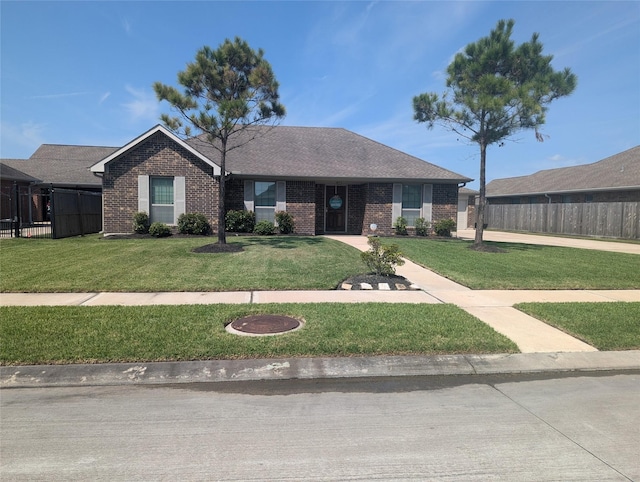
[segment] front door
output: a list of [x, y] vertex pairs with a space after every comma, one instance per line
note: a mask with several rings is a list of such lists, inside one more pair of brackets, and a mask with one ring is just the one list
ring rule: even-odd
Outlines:
[[331, 186], [327, 185], [325, 188], [325, 211], [326, 215], [325, 220], [325, 232], [342, 233], [346, 232], [346, 221], [347, 203], [346, 194], [347, 190], [346, 186]]

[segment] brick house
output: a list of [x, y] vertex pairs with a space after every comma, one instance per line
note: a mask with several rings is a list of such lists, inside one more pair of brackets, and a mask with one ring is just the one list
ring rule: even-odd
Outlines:
[[[472, 180], [344, 129], [278, 126], [253, 128], [235, 139], [226, 161], [226, 210], [254, 210], [257, 219], [273, 220], [275, 211], [287, 211], [294, 217], [296, 233], [307, 235], [330, 233], [372, 234], [371, 226], [376, 224], [376, 234], [392, 234], [394, 221], [402, 215], [412, 224], [418, 216], [430, 221], [449, 218], [456, 219], [459, 185]], [[90, 167], [91, 171], [102, 178], [103, 204], [103, 228], [105, 234], [130, 233], [134, 212], [141, 211], [149, 212], [151, 220], [175, 225], [181, 213], [199, 212], [207, 217], [215, 231], [217, 227], [217, 204], [220, 172], [218, 151], [204, 140], [203, 136], [182, 140], [159, 124]]]

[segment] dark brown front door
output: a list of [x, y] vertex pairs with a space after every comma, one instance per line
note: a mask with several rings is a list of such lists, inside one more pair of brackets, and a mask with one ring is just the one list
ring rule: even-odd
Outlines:
[[325, 232], [346, 232], [346, 206], [347, 202], [346, 195], [346, 186], [331, 186], [327, 185], [325, 189], [325, 211], [326, 209], [325, 228]]

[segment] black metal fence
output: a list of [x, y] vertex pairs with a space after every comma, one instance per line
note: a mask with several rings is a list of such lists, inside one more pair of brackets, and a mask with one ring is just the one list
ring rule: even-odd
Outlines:
[[99, 232], [102, 228], [102, 197], [101, 193], [86, 191], [55, 188], [29, 187], [14, 184], [11, 194], [3, 193], [2, 203], [10, 203], [10, 209], [0, 221], [0, 237], [52, 238], [56, 239]]

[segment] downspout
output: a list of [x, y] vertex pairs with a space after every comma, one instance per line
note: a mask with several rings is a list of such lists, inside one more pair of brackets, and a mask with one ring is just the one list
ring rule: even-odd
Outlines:
[[551, 204], [551, 196], [545, 193], [544, 195], [548, 200], [548, 204]]

